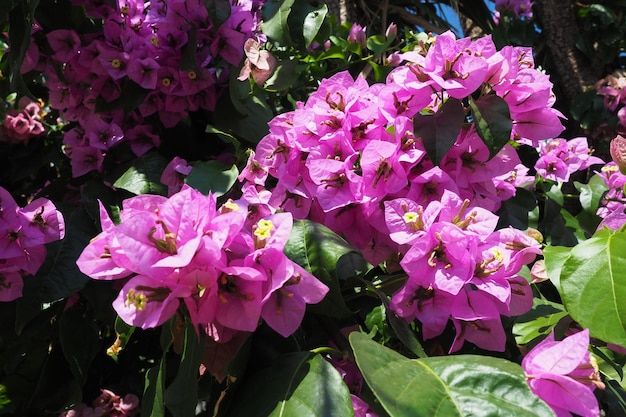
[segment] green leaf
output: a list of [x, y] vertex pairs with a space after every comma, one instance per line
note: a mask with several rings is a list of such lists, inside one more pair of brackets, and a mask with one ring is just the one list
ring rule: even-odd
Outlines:
[[185, 183], [206, 195], [210, 192], [219, 197], [227, 193], [236, 182], [239, 171], [235, 165], [229, 166], [218, 161], [214, 161], [199, 162], [195, 163], [192, 170], [185, 179]]
[[510, 139], [512, 130], [512, 122], [508, 105], [502, 98], [494, 94], [490, 94], [476, 101], [470, 98], [469, 104], [472, 110], [472, 114], [475, 124], [476, 131], [490, 151], [490, 159], [495, 156]]
[[617, 17], [615, 13], [612, 9], [601, 4], [592, 4], [587, 7], [592, 15], [598, 16], [603, 24], [608, 25], [614, 22]]
[[569, 256], [572, 249], [571, 247], [555, 246], [546, 246], [543, 250], [544, 261], [547, 273], [550, 280], [555, 286], [557, 289], [560, 288], [560, 283], [561, 271], [565, 262]]
[[173, 382], [167, 388], [164, 395], [165, 403], [168, 409], [174, 417], [194, 417], [196, 408], [198, 401], [198, 392], [199, 366], [202, 358], [203, 350], [203, 340], [199, 340], [192, 322], [188, 320], [185, 324], [184, 331], [183, 350], [179, 367]]
[[134, 160], [130, 166], [114, 181], [113, 186], [117, 188], [126, 190], [137, 195], [144, 194], [154, 194], [167, 195], [167, 187], [160, 182], [161, 175], [168, 162], [165, 158], [153, 150]]
[[439, 164], [441, 160], [454, 144], [461, 130], [462, 124], [465, 119], [464, 109], [462, 103], [458, 100], [450, 97], [439, 109], [434, 115], [424, 115], [418, 114], [414, 116], [414, 133], [417, 138], [421, 138], [428, 156], [435, 165]]
[[357, 251], [351, 245], [325, 226], [308, 220], [298, 220], [294, 222], [290, 237], [284, 248], [285, 254], [293, 261], [297, 263], [310, 272], [330, 288], [329, 292], [321, 302], [311, 307], [312, 311], [337, 317], [347, 316], [353, 313], [347, 307], [342, 296], [336, 269], [339, 259], [345, 254]]
[[9, 26], [8, 31], [10, 48], [8, 52], [8, 60], [10, 69], [9, 78], [11, 91], [15, 91], [28, 96], [35, 100], [35, 98], [26, 85], [22, 76], [21, 71], [22, 64], [30, 43], [31, 32], [34, 22], [34, 14], [40, 2], [39, 0], [28, 0], [19, 2], [17, 6], [12, 9], [9, 14]]
[[98, 351], [100, 343], [100, 338], [97, 329], [92, 328], [91, 321], [76, 304], [63, 312], [60, 321], [59, 335], [63, 353], [69, 364], [71, 371], [81, 386], [84, 384], [92, 361]]
[[389, 298], [381, 291], [366, 281], [362, 280], [368, 285], [368, 288], [378, 296], [386, 311], [391, 312], [385, 316], [395, 334], [405, 347], [418, 357], [423, 358], [428, 356], [424, 350], [422, 345], [417, 339], [412, 329], [406, 321], [395, 314], [389, 307]]
[[545, 202], [545, 207], [543, 220], [544, 220], [545, 231], [544, 236], [551, 245], [566, 246], [575, 246], [579, 241], [575, 234], [576, 228], [567, 225], [565, 220], [562, 215], [562, 207], [555, 201], [549, 198]]
[[324, 21], [328, 12], [328, 8], [325, 4], [321, 4], [323, 5], [307, 13], [304, 19], [303, 29], [304, 45], [307, 48], [312, 43], [318, 34], [324, 23]]
[[265, 86], [268, 90], [277, 91], [287, 90], [294, 84], [298, 77], [297, 66], [298, 68], [298, 62], [294, 60], [286, 60], [284, 61], [280, 61], [276, 67], [272, 75], [266, 82]]
[[[238, 136], [252, 143], [256, 143], [269, 132], [268, 123], [274, 116], [268, 104], [260, 97], [256, 95], [252, 95], [242, 99], [235, 93], [230, 96], [223, 96], [219, 102], [215, 114], [215, 126], [220, 130], [226, 133]], [[231, 90], [235, 84], [244, 84], [237, 81], [230, 82]]]
[[141, 417], [165, 417], [164, 387], [165, 369], [165, 355], [156, 366], [147, 370], [145, 378], [145, 386], [141, 404]]
[[319, 355], [306, 352], [294, 352], [277, 358], [271, 366], [247, 378], [239, 388], [237, 392], [237, 400], [228, 411], [226, 417], [293, 417], [350, 417], [354, 415], [349, 391], [338, 371], [328, 362]]
[[465, 355], [439, 357], [411, 360], [371, 340], [361, 333], [353, 332], [349, 337], [357, 363], [368, 385], [391, 417], [430, 417], [499, 416], [538, 417], [554, 415], [548, 406], [532, 394], [525, 380], [523, 371], [519, 365], [502, 359], [483, 356]]
[[535, 196], [532, 192], [521, 188], [517, 188], [515, 196], [502, 202], [501, 206], [497, 213], [499, 218], [498, 223], [498, 228], [508, 227], [509, 225], [521, 230], [525, 230], [529, 225], [529, 213], [536, 207], [537, 203]]
[[392, 43], [394, 39], [392, 38], [388, 38], [383, 35], [372, 35], [367, 40], [367, 48], [371, 50], [374, 54], [376, 58], [382, 57], [382, 55]]
[[626, 232], [614, 232], [607, 229], [603, 229], [595, 233], [593, 237], [572, 248], [570, 255], [563, 264], [560, 283], [561, 296], [565, 306], [574, 320], [578, 322], [583, 328], [589, 328], [591, 336], [610, 343], [626, 346], [626, 306], [623, 302], [626, 296]]
[[89, 242], [97, 233], [95, 226], [92, 220], [83, 208], [68, 210], [63, 206], [57, 205], [64, 217], [66, 234], [64, 238], [46, 245], [48, 252], [44, 263], [35, 276], [35, 278], [40, 284], [38, 291], [38, 299], [42, 302], [53, 302], [67, 297], [80, 290], [89, 282], [90, 278], [83, 274], [76, 265], [76, 261]]
[[533, 298], [533, 308], [528, 312], [515, 318], [515, 323], [513, 327], [513, 332], [517, 344], [522, 345], [527, 345], [540, 338], [542, 339], [550, 333], [555, 325], [563, 318], [569, 314], [564, 310], [562, 305], [538, 298]]
[[285, 0], [281, 1], [270, 1], [266, 3], [263, 9], [263, 22], [261, 26], [262, 31], [268, 38], [284, 45], [293, 45], [293, 42], [289, 33], [288, 18], [295, 0]]
[[141, 417], [165, 417], [165, 400], [164, 396], [166, 364], [167, 353], [173, 341], [172, 327], [175, 316], [161, 326], [160, 344], [163, 352], [162, 356], [157, 365], [147, 370], [145, 377], [144, 391], [141, 403]]

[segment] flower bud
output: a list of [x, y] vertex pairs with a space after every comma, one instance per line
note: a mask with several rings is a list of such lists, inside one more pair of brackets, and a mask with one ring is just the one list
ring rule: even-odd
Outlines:
[[385, 33], [386, 39], [395, 39], [397, 35], [397, 26], [395, 23], [391, 23], [388, 27]]
[[617, 165], [621, 173], [626, 175], [626, 138], [622, 137], [621, 135], [617, 135], [610, 143], [610, 153], [613, 160]]

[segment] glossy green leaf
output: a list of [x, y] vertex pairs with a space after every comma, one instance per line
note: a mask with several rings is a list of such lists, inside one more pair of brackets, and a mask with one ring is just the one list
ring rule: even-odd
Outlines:
[[293, 44], [289, 33], [288, 18], [295, 0], [284, 0], [280, 1], [271, 1], [266, 4], [263, 10], [263, 22], [261, 25], [262, 32], [269, 38], [285, 45], [289, 45]]
[[496, 155], [510, 139], [512, 130], [512, 122], [508, 105], [502, 98], [494, 94], [490, 94], [476, 101], [470, 98], [469, 103], [472, 110], [472, 114], [475, 124], [476, 131], [488, 148], [490, 153], [490, 158]]
[[194, 417], [198, 399], [198, 390], [199, 368], [203, 352], [203, 341], [199, 339], [193, 324], [188, 320], [184, 328], [183, 345], [183, 349], [179, 366], [173, 381], [167, 388], [164, 394], [164, 398], [167, 408], [174, 417]]
[[100, 346], [100, 337], [96, 328], [92, 327], [92, 322], [76, 304], [63, 312], [60, 321], [59, 335], [62, 349], [65, 357], [75, 378], [82, 386], [86, 380], [89, 367], [97, 352]]
[[354, 332], [350, 335], [350, 340], [358, 366], [365, 380], [389, 415], [393, 417], [459, 417], [472, 416], [533, 417], [554, 416], [549, 407], [532, 394], [525, 380], [523, 372], [520, 366], [504, 359], [483, 356], [465, 355], [439, 357], [411, 360], [373, 341], [362, 333]]
[[533, 308], [523, 315], [519, 316], [515, 318], [515, 323], [513, 327], [513, 332], [517, 344], [522, 345], [529, 344], [538, 339], [547, 336], [551, 332], [553, 327], [563, 318], [569, 314], [564, 310], [562, 305], [538, 298], [533, 298]]
[[278, 357], [271, 366], [247, 378], [237, 390], [237, 401], [233, 403], [226, 416], [231, 417], [350, 417], [354, 415], [349, 391], [338, 371], [328, 362], [319, 355], [306, 352], [295, 352]]
[[397, 316], [389, 307], [389, 299], [384, 293], [372, 285], [368, 283], [368, 288], [378, 296], [386, 311], [390, 311], [386, 316], [388, 322], [397, 337], [407, 349], [420, 358], [424, 358], [428, 356], [424, 350], [422, 345], [417, 339], [414, 332], [404, 318]]
[[435, 165], [438, 165], [442, 159], [454, 144], [461, 130], [462, 124], [465, 119], [464, 109], [462, 103], [458, 100], [450, 97], [439, 109], [434, 115], [424, 115], [418, 114], [414, 116], [414, 133], [417, 138], [421, 139], [423, 143], [428, 156]]
[[200, 162], [195, 163], [192, 170], [185, 179], [185, 183], [206, 195], [210, 192], [219, 197], [227, 193], [236, 182], [239, 171], [235, 165], [229, 166], [213, 159], [212, 161]]
[[324, 21], [328, 12], [328, 8], [324, 3], [321, 6], [307, 13], [304, 19], [303, 28], [304, 46], [307, 47], [311, 44], [318, 34], [324, 23]]
[[342, 297], [336, 270], [339, 259], [345, 254], [357, 251], [350, 244], [325, 226], [308, 220], [298, 220], [294, 222], [290, 237], [283, 250], [287, 256], [310, 272], [330, 288], [329, 292], [321, 302], [310, 307], [313, 311], [337, 317], [346, 316], [351, 314]]
[[544, 260], [548, 276], [551, 282], [555, 285], [557, 289], [560, 288], [560, 281], [561, 271], [565, 262], [569, 256], [572, 249], [571, 247], [557, 246], [546, 246], [543, 251]]
[[124, 172], [115, 179], [113, 186], [119, 189], [123, 189], [130, 192], [138, 195], [143, 194], [154, 194], [167, 195], [167, 187], [160, 182], [161, 175], [168, 162], [165, 158], [156, 152], [149, 152], [133, 161], [131, 166], [126, 168]]
[[564, 263], [561, 272], [560, 281], [561, 297], [572, 318], [585, 328], [589, 328], [591, 336], [615, 344], [626, 346], [626, 305], [623, 301], [626, 297], [626, 238], [626, 232], [614, 232], [607, 229], [601, 229], [591, 238], [575, 246]]

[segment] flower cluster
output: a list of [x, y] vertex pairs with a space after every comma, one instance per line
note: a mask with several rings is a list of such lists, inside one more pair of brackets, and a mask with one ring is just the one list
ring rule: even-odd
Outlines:
[[626, 199], [624, 192], [624, 188], [626, 185], [626, 175], [622, 174], [618, 166], [615, 162], [610, 162], [601, 168], [599, 174], [608, 188], [602, 199], [596, 214], [604, 219], [602, 224], [616, 230], [620, 228], [626, 221], [626, 215], [624, 212], [624, 206]]
[[502, 16], [506, 15], [510, 15], [518, 19], [532, 19], [533, 17], [532, 7], [533, 5], [532, 1], [528, 0], [495, 0], [495, 10], [496, 8], [494, 19], [497, 23]]
[[122, 398], [110, 390], [102, 389], [100, 394], [92, 403], [92, 408], [85, 404], [81, 404], [74, 408], [61, 413], [58, 417], [131, 417], [136, 416], [139, 412], [139, 398], [133, 394], [127, 394]]
[[172, 316], [183, 302], [193, 323], [202, 328], [217, 341], [225, 341], [237, 331], [255, 331], [261, 318], [271, 327], [285, 337], [293, 333], [300, 324], [305, 311], [305, 305], [320, 302], [329, 289], [312, 275], [286, 257], [283, 248], [290, 235], [293, 221], [290, 213], [265, 213], [243, 200], [229, 201], [217, 209], [215, 196], [206, 196], [185, 185], [181, 191], [168, 198], [152, 195], [142, 195], [125, 200], [119, 225], [115, 226], [101, 206], [102, 232], [86, 247], [77, 262], [81, 271], [94, 279], [107, 280], [129, 277], [113, 304], [119, 316], [131, 325], [146, 328], [159, 326]]
[[583, 137], [579, 137], [568, 140], [558, 138], [545, 141], [540, 144], [540, 156], [538, 160], [535, 164], [535, 168], [538, 174], [543, 178], [559, 182], [567, 182], [571, 174], [577, 171], [586, 169], [595, 164], [606, 164], [602, 159], [590, 155], [590, 151], [587, 143], [587, 139]]
[[30, 139], [41, 135], [44, 131], [44, 127], [42, 123], [42, 112], [41, 105], [24, 96], [18, 103], [19, 110], [10, 110], [5, 116], [4, 122], [0, 130], [0, 142], [17, 143], [27, 144]]
[[374, 265], [385, 260], [395, 245], [389, 238], [381, 207], [384, 201], [392, 198], [407, 197], [421, 204], [440, 197], [446, 188], [475, 204], [495, 212], [502, 201], [514, 196], [516, 187], [532, 180], [512, 146], [506, 145], [490, 160], [489, 150], [476, 131], [470, 119], [465, 119], [453, 146], [437, 166], [428, 157], [422, 139], [415, 134], [414, 116], [435, 113], [450, 99], [465, 100], [472, 95], [483, 97], [497, 94], [508, 106], [513, 123], [511, 140], [538, 146], [540, 140], [551, 138], [563, 131], [559, 112], [552, 108], [554, 98], [548, 77], [534, 68], [530, 49], [507, 47], [498, 52], [489, 36], [473, 42], [467, 38], [458, 40], [449, 32], [436, 37], [427, 52], [408, 52], [399, 57], [407, 63], [394, 69], [383, 84], [369, 85], [362, 77], [355, 80], [345, 71], [322, 81], [317, 91], [294, 111], [277, 116], [270, 123], [270, 133], [261, 140], [240, 177], [260, 186], [271, 176], [279, 179], [272, 195], [277, 207], [293, 213], [295, 217], [315, 220], [346, 236]]
[[607, 76], [596, 83], [595, 87], [598, 95], [602, 96], [604, 99], [604, 106], [609, 112], [617, 114], [618, 120], [617, 132], [621, 134], [626, 134], [626, 74], [622, 71], [616, 71], [616, 72]]
[[481, 208], [469, 206], [469, 200], [461, 201], [457, 195], [445, 190], [440, 202], [435, 200], [424, 206], [404, 198], [385, 202], [385, 218], [393, 240], [404, 248], [400, 264], [408, 275], [408, 279], [404, 286], [392, 296], [390, 306], [395, 313], [409, 321], [416, 319], [421, 322], [424, 339], [431, 339], [442, 333], [451, 319], [457, 334], [449, 351], [458, 351], [466, 340], [484, 349], [495, 351], [503, 351], [506, 337], [499, 317], [523, 314], [532, 307], [532, 292], [527, 281], [518, 274], [523, 265], [532, 262], [541, 251], [539, 242], [521, 231], [511, 228], [494, 231], [499, 218], [489, 211]]
[[52, 202], [44, 198], [37, 198], [24, 207], [20, 208], [8, 191], [1, 187], [0, 189], [0, 301], [10, 301], [22, 296], [23, 284], [22, 275], [34, 274], [39, 270], [46, 257], [46, 251], [45, 244], [63, 238], [65, 233], [65, 223], [62, 215], [56, 208]]
[[586, 329], [567, 337], [561, 341], [555, 341], [553, 333], [536, 346], [523, 358], [522, 365], [529, 385], [532, 391], [549, 405], [559, 417], [570, 416], [574, 413], [583, 417], [598, 417], [600, 413], [597, 400], [593, 393], [596, 387], [603, 389], [604, 385], [600, 379], [598, 367], [588, 351], [589, 341], [589, 331]]
[[71, 29], [57, 29], [46, 34], [47, 45], [40, 49], [53, 51], [42, 65], [50, 95], [50, 106], [60, 111], [65, 119], [76, 124], [64, 135], [65, 152], [71, 159], [73, 176], [80, 176], [92, 170], [100, 170], [106, 153], [112, 146], [128, 141], [133, 152], [139, 156], [151, 148], [159, 145], [159, 138], [153, 131], [152, 122], [145, 119], [156, 115], [164, 127], [172, 127], [193, 112], [201, 109], [214, 110], [218, 96], [228, 79], [228, 65], [239, 65], [243, 57], [243, 44], [246, 39], [256, 36], [260, 20], [260, 0], [239, 1], [232, 5], [227, 19], [219, 25], [210, 18], [207, 6], [213, 2], [195, 1], [169, 1], [117, 0], [115, 8], [108, 2], [94, 2], [74, 0], [74, 4], [84, 6], [88, 15], [103, 20], [101, 32], [81, 34]]

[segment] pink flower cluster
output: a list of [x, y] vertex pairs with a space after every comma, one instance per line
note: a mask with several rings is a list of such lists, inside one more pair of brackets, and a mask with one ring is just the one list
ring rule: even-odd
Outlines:
[[422, 205], [440, 198], [446, 189], [479, 206], [495, 212], [502, 201], [514, 196], [516, 187], [532, 181], [512, 146], [507, 145], [490, 161], [488, 149], [468, 118], [452, 147], [437, 167], [427, 156], [422, 140], [414, 134], [413, 117], [418, 114], [435, 113], [448, 98], [463, 100], [473, 94], [482, 97], [491, 94], [499, 95], [508, 105], [513, 123], [511, 139], [535, 145], [562, 132], [560, 113], [551, 107], [555, 100], [548, 77], [533, 67], [531, 50], [524, 48], [505, 47], [498, 52], [489, 36], [473, 42], [468, 38], [458, 40], [450, 32], [437, 36], [425, 55], [415, 52], [403, 53], [401, 59], [409, 62], [393, 70], [384, 84], [369, 85], [362, 77], [355, 80], [345, 71], [322, 81], [317, 91], [294, 111], [277, 116], [270, 123], [270, 133], [261, 140], [240, 177], [262, 187], [269, 175], [279, 180], [272, 192], [272, 204], [301, 218], [307, 217], [324, 224], [341, 234], [362, 251], [370, 262], [377, 265], [392, 253], [396, 244], [390, 240], [381, 203], [392, 198], [409, 198]]
[[46, 250], [44, 244], [64, 238], [65, 224], [62, 214], [56, 208], [52, 202], [44, 198], [37, 198], [24, 207], [20, 208], [8, 191], [0, 186], [0, 301], [10, 301], [22, 296], [23, 283], [22, 276], [37, 273], [46, 258]]
[[459, 350], [466, 340], [484, 349], [503, 352], [506, 339], [500, 316], [522, 315], [532, 307], [532, 292], [528, 282], [518, 274], [523, 265], [532, 262], [541, 251], [539, 242], [519, 230], [511, 228], [494, 231], [499, 218], [489, 211], [478, 207], [471, 207], [468, 200], [461, 201], [455, 193], [445, 191], [440, 201], [435, 200], [423, 206], [409, 199], [403, 198], [385, 202], [385, 218], [393, 240], [401, 246], [402, 259], [400, 264], [409, 277], [404, 286], [392, 296], [390, 306], [395, 313], [409, 321], [416, 319], [422, 323], [422, 332], [424, 339], [431, 339], [442, 333], [451, 319], [457, 333], [449, 352]]
[[44, 127], [42, 123], [41, 111], [41, 107], [39, 103], [34, 102], [27, 97], [23, 97], [18, 103], [20, 110], [9, 110], [5, 116], [4, 122], [0, 131], [0, 142], [17, 143], [27, 144], [30, 139], [36, 137], [44, 132]]
[[123, 397], [118, 396], [110, 390], [102, 389], [100, 394], [92, 403], [92, 408], [85, 404], [81, 404], [74, 408], [61, 413], [58, 417], [135, 417], [139, 412], [139, 400], [137, 396], [133, 394], [127, 394]]
[[335, 367], [350, 390], [350, 395], [355, 417], [378, 417], [378, 414], [373, 411], [365, 401], [360, 398], [360, 396], [364, 380], [362, 375], [356, 364], [352, 360], [345, 358], [338, 360], [331, 357], [326, 359]]
[[532, 391], [549, 405], [558, 417], [570, 417], [574, 414], [584, 417], [598, 417], [600, 413], [597, 400], [593, 393], [596, 387], [603, 389], [604, 385], [601, 381], [597, 364], [588, 351], [589, 343], [589, 331], [586, 329], [567, 337], [561, 341], [555, 341], [553, 333], [536, 346], [523, 358], [522, 365], [529, 385]]
[[591, 165], [598, 164], [604, 165], [606, 163], [602, 159], [590, 155], [590, 150], [588, 146], [587, 139], [583, 137], [579, 137], [568, 140], [557, 138], [544, 141], [539, 145], [540, 157], [535, 164], [535, 168], [538, 174], [543, 178], [559, 182], [567, 182], [572, 173], [589, 168]]
[[517, 19], [533, 19], [533, 14], [532, 10], [533, 2], [529, 0], [495, 0], [495, 10], [496, 8], [495, 16], [496, 24], [503, 15], [509, 14], [513, 16]]
[[613, 113], [617, 113], [619, 123], [617, 127], [617, 133], [622, 134], [626, 134], [626, 76], [623, 71], [617, 71], [614, 73], [597, 82], [595, 87], [599, 96], [604, 96], [604, 105], [607, 110]]
[[[114, 8], [109, 2], [97, 2], [74, 0], [75, 5], [83, 5], [90, 16], [104, 20], [101, 32], [80, 34], [70, 29], [57, 29], [46, 34], [47, 48], [52, 51], [43, 67], [50, 96], [50, 106], [60, 111], [65, 119], [77, 123], [64, 135], [65, 152], [71, 159], [73, 176], [80, 176], [92, 170], [100, 170], [106, 153], [112, 147], [122, 142], [128, 142], [133, 152], [139, 156], [159, 144], [159, 138], [145, 119], [155, 114], [165, 127], [172, 127], [193, 112], [201, 109], [214, 110], [218, 96], [228, 80], [228, 65], [239, 65], [243, 57], [244, 40], [256, 36], [260, 21], [260, 0], [239, 1], [232, 4], [228, 18], [219, 25], [211, 20], [207, 7], [212, 3], [199, 0], [187, 1], [169, 1], [117, 0]], [[123, 109], [126, 102], [139, 100], [137, 109]], [[133, 91], [136, 97], [123, 96], [127, 91]]]
[[214, 195], [206, 196], [185, 185], [182, 190], [169, 198], [151, 195], [142, 195], [125, 200], [120, 225], [114, 226], [103, 207], [101, 211], [102, 231], [84, 250], [77, 262], [81, 271], [94, 279], [107, 280], [129, 277], [113, 304], [119, 316], [131, 325], [146, 328], [159, 326], [172, 316], [183, 303], [194, 324], [202, 328], [217, 341], [226, 341], [237, 331], [254, 331], [261, 319], [283, 336], [291, 335], [300, 324], [305, 312], [305, 305], [320, 302], [329, 289], [312, 275], [286, 257], [283, 248], [290, 235], [293, 221], [290, 213], [267, 213], [244, 200], [229, 201], [218, 208]]
[[622, 174], [618, 166], [615, 162], [610, 162], [601, 168], [599, 174], [609, 188], [603, 198], [596, 214], [604, 219], [602, 223], [606, 225], [610, 228], [616, 230], [620, 228], [626, 221], [626, 216], [624, 209], [626, 202], [626, 197], [624, 194], [624, 188], [626, 185], [626, 175]]

